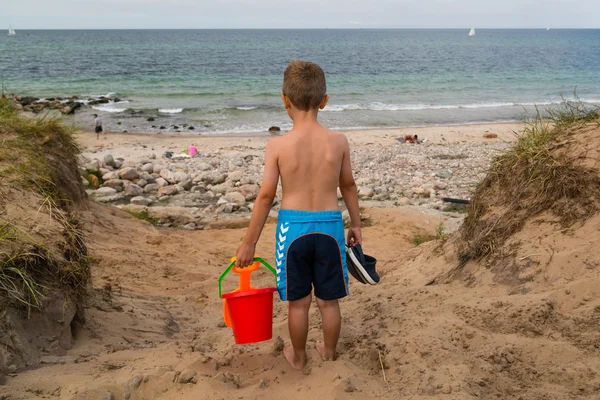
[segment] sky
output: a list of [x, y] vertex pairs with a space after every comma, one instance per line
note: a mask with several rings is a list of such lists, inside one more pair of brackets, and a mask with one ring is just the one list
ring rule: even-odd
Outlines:
[[350, 0], [0, 0], [0, 28], [11, 26], [16, 29], [174, 29], [307, 28], [471, 28], [600, 28], [600, 0]]

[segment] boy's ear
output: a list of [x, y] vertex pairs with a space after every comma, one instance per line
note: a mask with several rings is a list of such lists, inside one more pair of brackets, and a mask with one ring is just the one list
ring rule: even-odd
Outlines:
[[282, 92], [281, 97], [284, 104], [285, 109], [288, 110], [291, 108], [291, 102], [289, 98], [284, 94]]
[[330, 97], [326, 94], [323, 98], [319, 106], [319, 109], [324, 109], [328, 102], [329, 98]]

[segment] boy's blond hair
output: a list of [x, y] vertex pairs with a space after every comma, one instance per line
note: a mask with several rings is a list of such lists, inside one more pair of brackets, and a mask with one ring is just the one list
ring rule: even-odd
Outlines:
[[284, 77], [282, 90], [283, 94], [287, 96], [295, 107], [303, 111], [307, 111], [318, 108], [326, 94], [326, 84], [325, 75], [321, 67], [315, 63], [299, 60], [292, 60], [289, 64], [284, 73]]

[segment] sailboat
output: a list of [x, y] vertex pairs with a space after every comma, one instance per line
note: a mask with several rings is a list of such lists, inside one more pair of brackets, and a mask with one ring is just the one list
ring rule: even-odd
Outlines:
[[11, 28], [13, 27], [9, 26], [8, 32], [8, 36], [15, 36], [16, 34], [15, 30]]
[[546, 31], [549, 31], [551, 29], [548, 27], [547, 26]]
[[469, 33], [470, 38], [471, 37], [476, 36], [475, 29], [473, 28], [472, 27]]

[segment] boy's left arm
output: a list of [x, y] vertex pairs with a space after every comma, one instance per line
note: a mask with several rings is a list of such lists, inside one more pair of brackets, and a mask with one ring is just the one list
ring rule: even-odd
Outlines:
[[258, 241], [267, 218], [273, 204], [279, 180], [279, 172], [276, 138], [267, 143], [265, 154], [265, 162], [263, 180], [259, 193], [255, 201], [249, 227], [244, 239], [236, 253], [236, 267], [245, 267], [252, 264], [255, 252], [255, 248]]

